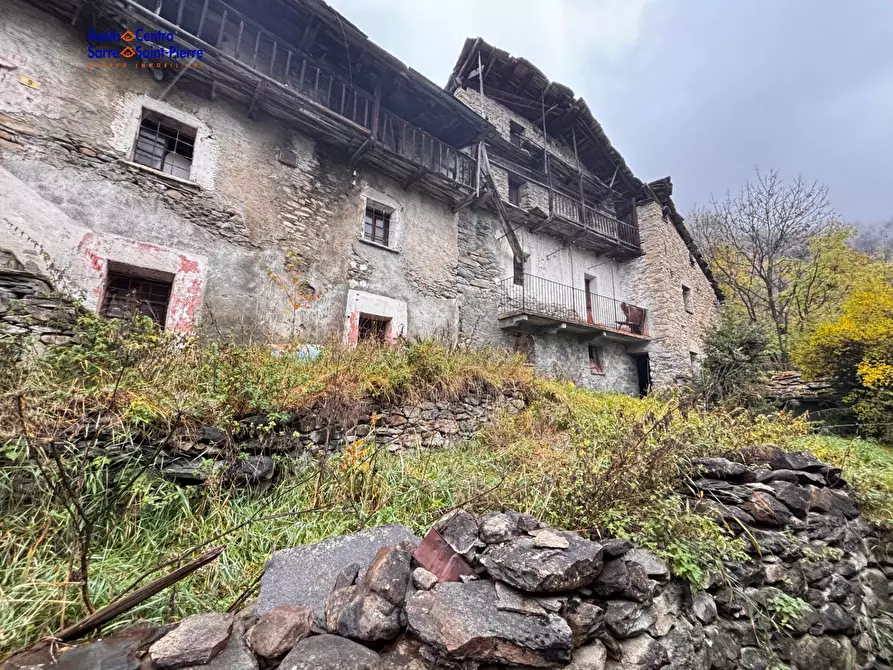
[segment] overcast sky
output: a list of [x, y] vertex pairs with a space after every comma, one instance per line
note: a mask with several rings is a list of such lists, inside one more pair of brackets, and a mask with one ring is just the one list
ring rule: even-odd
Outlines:
[[647, 180], [672, 175], [675, 187], [674, 198], [682, 212], [739, 187], [758, 167], [827, 183], [836, 210], [847, 220], [871, 223], [893, 217], [893, 0], [329, 0], [338, 9], [379, 44], [440, 85], [445, 84], [466, 36], [476, 36], [537, 64], [552, 79], [566, 84], [583, 97], [638, 177]]

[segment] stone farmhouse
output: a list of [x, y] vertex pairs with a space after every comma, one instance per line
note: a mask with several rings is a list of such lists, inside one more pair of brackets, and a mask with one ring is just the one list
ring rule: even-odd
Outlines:
[[[225, 332], [257, 332], [309, 341], [442, 337], [455, 344], [488, 344], [522, 350], [539, 369], [584, 385], [635, 394], [686, 381], [697, 366], [705, 333], [723, 295], [674, 206], [670, 178], [644, 183], [630, 170], [582, 99], [529, 63], [475, 38], [466, 42], [445, 88], [439, 87], [369, 40], [357, 27], [320, 0], [5, 0], [0, 6], [0, 246], [19, 270], [64, 277], [90, 309], [115, 315], [131, 301], [171, 331], [188, 331], [203, 319]], [[305, 263], [306, 290], [317, 292], [311, 309], [290, 310], [287, 294], [269, 277], [295, 256]]]

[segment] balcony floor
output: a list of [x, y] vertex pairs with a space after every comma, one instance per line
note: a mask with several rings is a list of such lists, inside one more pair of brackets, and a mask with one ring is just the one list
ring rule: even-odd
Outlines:
[[580, 336], [601, 337], [605, 339], [621, 342], [645, 342], [650, 341], [650, 336], [634, 333], [629, 329], [618, 325], [614, 326], [570, 319], [562, 319], [552, 315], [547, 315], [531, 310], [515, 310], [499, 314], [498, 319], [502, 330], [513, 332], [521, 332], [534, 334], [553, 333], [563, 333]]

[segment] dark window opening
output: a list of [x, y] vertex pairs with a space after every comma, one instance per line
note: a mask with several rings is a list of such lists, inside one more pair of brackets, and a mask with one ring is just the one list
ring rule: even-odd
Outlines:
[[364, 239], [381, 245], [388, 246], [389, 244], [391, 217], [392, 210], [384, 208], [383, 206], [370, 201], [367, 205], [365, 213], [364, 228]]
[[173, 281], [162, 278], [160, 273], [151, 273], [159, 276], [151, 278], [139, 275], [140, 269], [134, 268], [129, 271], [123, 268], [108, 272], [102, 308], [102, 313], [109, 317], [120, 318], [131, 312], [138, 312], [150, 318], [161, 326], [165, 326]]
[[686, 286], [682, 286], [682, 291], [683, 301], [684, 307], [687, 312], [692, 312], [691, 295], [691, 289]]
[[600, 347], [592, 346], [588, 347], [590, 373], [596, 375], [600, 375], [604, 374], [601, 351]]
[[523, 141], [524, 133], [524, 127], [514, 121], [510, 121], [510, 129], [509, 138], [511, 143], [520, 147]]
[[695, 352], [690, 352], [690, 363], [692, 371], [695, 372], [698, 370], [698, 354]]
[[524, 284], [524, 262], [516, 257], [513, 262], [513, 281], [514, 285], [523, 286]]
[[385, 342], [387, 334], [387, 329], [390, 319], [385, 318], [372, 315], [361, 314], [359, 318], [358, 329], [358, 341], [370, 341]]
[[182, 179], [190, 179], [196, 131], [156, 113], [145, 111], [141, 121], [134, 152], [134, 161]]
[[515, 206], [520, 206], [521, 198], [521, 189], [524, 184], [524, 182], [510, 175], [508, 183], [508, 201]]

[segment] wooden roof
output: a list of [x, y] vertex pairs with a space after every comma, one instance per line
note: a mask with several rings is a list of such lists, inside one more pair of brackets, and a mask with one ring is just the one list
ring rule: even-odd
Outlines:
[[584, 167], [605, 185], [613, 184], [613, 188], [632, 197], [640, 195], [643, 184], [632, 172], [621, 155], [613, 146], [602, 128], [583, 99], [575, 96], [573, 90], [560, 83], [550, 81], [541, 70], [524, 58], [515, 57], [505, 51], [492, 46], [480, 38], [467, 38], [445, 89], [452, 93], [464, 85], [474, 89], [479, 85], [478, 78], [468, 78], [477, 68], [478, 53], [484, 70], [484, 93], [541, 128], [545, 110], [546, 130], [550, 138], [558, 138], [569, 147], [573, 147], [575, 135], [580, 160]]

